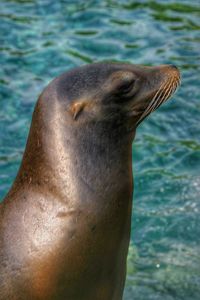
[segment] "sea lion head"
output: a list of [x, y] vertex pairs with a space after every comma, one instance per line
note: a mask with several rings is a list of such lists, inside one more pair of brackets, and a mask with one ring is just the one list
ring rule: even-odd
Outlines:
[[180, 74], [176, 66], [170, 65], [164, 65], [153, 67], [137, 65], [116, 63], [96, 63], [76, 68], [63, 74], [55, 80], [54, 85], [56, 84], [56, 98], [64, 105], [62, 109], [66, 114], [74, 128], [85, 128], [85, 124], [91, 128], [95, 126], [95, 130], [100, 127], [105, 129], [111, 127], [113, 132], [118, 129], [128, 133], [135, 132], [137, 127], [149, 114], [155, 110], [173, 94], [180, 82]]

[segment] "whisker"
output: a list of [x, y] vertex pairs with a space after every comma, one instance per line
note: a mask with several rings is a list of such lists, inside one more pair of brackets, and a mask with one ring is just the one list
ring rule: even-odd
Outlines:
[[158, 102], [157, 100], [158, 105], [157, 104], [155, 105], [154, 106], [154, 110], [158, 107], [159, 104], [163, 102], [163, 99], [165, 99], [166, 92], [167, 94], [168, 92], [171, 88], [172, 83], [172, 79], [168, 84], [167, 83], [163, 90], [161, 94], [160, 95], [159, 100]]
[[153, 98], [150, 102], [148, 106], [139, 119], [137, 123], [137, 124], [148, 115], [153, 111], [155, 110], [171, 96], [175, 91], [179, 85], [180, 85], [181, 81], [180, 77], [175, 77], [177, 78], [173, 78], [167, 82], [161, 85], [160, 87], [155, 94]]
[[171, 85], [170, 87], [160, 100], [160, 101], [157, 107], [156, 106], [156, 110], [160, 105], [166, 101], [167, 101], [167, 100], [170, 96], [172, 93], [172, 91], [173, 89]]
[[171, 95], [172, 90], [173, 88], [173, 84], [172, 80], [171, 80], [167, 87], [162, 95], [162, 97], [160, 99], [159, 103], [156, 107], [155, 109], [157, 109], [162, 103], [168, 99], [169, 95]]
[[144, 112], [138, 122], [144, 117], [151, 111], [152, 107], [153, 106], [155, 102], [157, 102], [158, 99], [160, 95], [158, 94], [161, 92], [164, 85], [164, 84], [160, 86], [160, 87], [154, 96], [149, 105]]
[[163, 103], [167, 101], [170, 96], [174, 93], [177, 88], [179, 84], [179, 80], [176, 81], [171, 83], [170, 84], [170, 89], [168, 88], [161, 100], [159, 104], [156, 108], [156, 109]]
[[160, 98], [161, 98], [163, 94], [163, 90], [164, 92], [167, 87], [168, 90], [168, 85], [171, 85], [168, 82], [166, 83], [161, 86], [156, 94], [153, 99], [153, 104], [151, 101], [151, 107], [149, 104], [149, 106], [145, 112], [144, 113], [142, 117], [142, 118], [146, 116], [152, 112], [157, 106], [159, 102], [160, 104]]

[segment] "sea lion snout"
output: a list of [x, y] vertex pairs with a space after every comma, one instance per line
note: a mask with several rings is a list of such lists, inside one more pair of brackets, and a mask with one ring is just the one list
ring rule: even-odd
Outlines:
[[141, 68], [140, 72], [141, 82], [141, 86], [139, 92], [133, 100], [132, 109], [132, 115], [139, 119], [137, 121], [133, 119], [137, 127], [150, 113], [154, 111], [162, 104], [170, 98], [180, 84], [180, 73], [177, 67], [173, 65], [161, 65], [154, 67], [147, 67]]
[[162, 65], [157, 68], [161, 71], [159, 72], [165, 76], [167, 76], [171, 79], [175, 81], [178, 80], [179, 84], [180, 82], [180, 73], [178, 67], [174, 65]]

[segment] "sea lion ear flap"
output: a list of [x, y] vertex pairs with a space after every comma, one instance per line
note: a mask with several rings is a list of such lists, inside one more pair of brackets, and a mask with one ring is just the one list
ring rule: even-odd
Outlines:
[[83, 109], [85, 105], [85, 103], [81, 101], [76, 102], [76, 101], [72, 103], [69, 108], [69, 111], [72, 116], [74, 120], [76, 120], [78, 116], [81, 112]]

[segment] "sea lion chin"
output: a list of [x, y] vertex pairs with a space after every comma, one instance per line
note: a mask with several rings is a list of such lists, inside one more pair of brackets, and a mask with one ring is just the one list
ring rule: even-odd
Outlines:
[[122, 300], [126, 272], [126, 260], [130, 236], [133, 185], [132, 172], [132, 144], [137, 127], [146, 117], [163, 103], [173, 94], [180, 82], [180, 74], [176, 67], [166, 65], [155, 67], [115, 63], [98, 63], [77, 68], [63, 74], [51, 82], [40, 96], [36, 104], [26, 147], [18, 174], [11, 188], [0, 207], [0, 300], [14, 299], [19, 300], [58, 300]]

